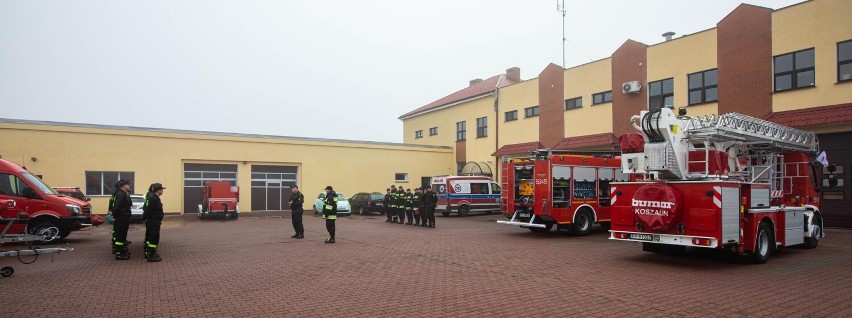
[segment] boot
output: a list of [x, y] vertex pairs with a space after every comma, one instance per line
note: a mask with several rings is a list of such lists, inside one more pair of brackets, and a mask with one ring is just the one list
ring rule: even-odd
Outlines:
[[412, 221], [408, 220], [410, 221], [406, 222], [406, 225], [413, 225]]
[[299, 232], [298, 234], [297, 232], [297, 237], [295, 238], [299, 239], [303, 239], [304, 238], [304, 234], [303, 232]]
[[416, 221], [414, 225], [415, 226], [420, 226], [420, 221]]
[[423, 222], [421, 226], [422, 227], [428, 227], [428, 224], [425, 222]]
[[433, 223], [428, 226], [430, 228], [435, 228], [435, 224]]
[[115, 258], [117, 260], [129, 260], [129, 251], [127, 247], [123, 246], [118, 246], [120, 247], [116, 247], [117, 253], [116, 251]]
[[146, 260], [149, 262], [158, 262], [162, 260], [156, 249], [147, 249], [145, 255]]
[[290, 238], [299, 238], [299, 234], [297, 231], [297, 233], [291, 236]]
[[325, 240], [324, 242], [327, 243], [335, 243], [335, 241], [333, 237], [330, 238]]

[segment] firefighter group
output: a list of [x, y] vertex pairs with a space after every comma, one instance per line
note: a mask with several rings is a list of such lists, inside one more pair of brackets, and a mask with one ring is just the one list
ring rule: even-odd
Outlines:
[[431, 228], [435, 228], [435, 218], [434, 214], [437, 201], [437, 196], [429, 186], [422, 188], [416, 188], [414, 192], [409, 188], [404, 190], [401, 186], [398, 188], [393, 184], [386, 192], [384, 199], [385, 214], [387, 218], [386, 223], [391, 223], [411, 225]]

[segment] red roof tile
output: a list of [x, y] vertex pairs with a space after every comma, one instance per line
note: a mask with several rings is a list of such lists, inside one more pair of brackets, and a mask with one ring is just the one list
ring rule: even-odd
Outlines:
[[792, 127], [802, 127], [848, 123], [852, 122], [852, 103], [843, 104], [805, 109], [779, 112], [773, 113], [766, 117], [766, 120]]
[[589, 148], [600, 148], [603, 146], [608, 146], [610, 147], [618, 144], [618, 139], [611, 133], [603, 133], [599, 134], [565, 138], [555, 146], [552, 148], [558, 150], [572, 150], [576, 149], [579, 150]]
[[491, 92], [499, 85], [500, 88], [518, 83], [516, 82], [503, 74], [494, 76], [472, 86], [462, 89], [440, 99], [402, 115], [398, 118], [401, 119], [414, 115], [436, 108], [473, 97], [483, 95]]
[[497, 157], [506, 155], [510, 155], [529, 154], [535, 150], [544, 148], [541, 143], [536, 141], [537, 142], [530, 142], [514, 144], [509, 144], [503, 146], [491, 155]]

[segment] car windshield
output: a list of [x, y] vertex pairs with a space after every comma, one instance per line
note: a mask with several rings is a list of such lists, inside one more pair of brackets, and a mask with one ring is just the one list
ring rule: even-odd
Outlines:
[[371, 196], [370, 194], [370, 199], [373, 200], [382, 200], [384, 199], [384, 195], [378, 194], [372, 194]]
[[340, 193], [338, 193], [338, 199], [341, 200], [341, 199], [347, 201], [348, 201], [348, 199], [344, 194]]
[[35, 176], [27, 172], [22, 172], [22, 175], [34, 185], [46, 194], [51, 195], [56, 195], [56, 192], [49, 186], [42, 181], [42, 180]]

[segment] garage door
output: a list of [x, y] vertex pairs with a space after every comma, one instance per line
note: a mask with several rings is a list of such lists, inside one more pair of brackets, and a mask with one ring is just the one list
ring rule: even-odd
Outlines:
[[[833, 188], [824, 190], [821, 195], [822, 197], [822, 210], [827, 227], [835, 227], [852, 228], [852, 141], [852, 133], [838, 133], [836, 134], [824, 134], [818, 136], [821, 150], [826, 151], [829, 163], [837, 166], [837, 170], [835, 173], [838, 179], [838, 186]], [[821, 182], [826, 183], [823, 179]]]
[[296, 184], [298, 167], [291, 166], [252, 165], [252, 176], [251, 199], [253, 211], [279, 211], [289, 209], [289, 201], [291, 193], [290, 186]]
[[233, 186], [237, 186], [237, 164], [198, 164], [184, 163], [184, 207], [183, 211], [186, 213], [197, 213], [197, 206], [203, 199], [203, 184], [209, 181], [225, 181], [230, 182]]

